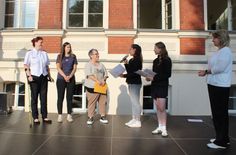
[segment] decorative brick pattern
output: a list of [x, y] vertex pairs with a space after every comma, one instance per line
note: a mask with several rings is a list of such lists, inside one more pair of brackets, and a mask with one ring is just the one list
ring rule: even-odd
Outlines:
[[63, 4], [63, 0], [40, 0], [39, 9], [39, 19], [38, 28], [41, 29], [61, 29], [62, 27], [62, 16]]
[[129, 50], [132, 43], [133, 45], [133, 39], [134, 41], [133, 37], [108, 37], [108, 50], [109, 54], [126, 54], [130, 52], [128, 52]]
[[183, 30], [204, 30], [204, 5], [203, 0], [180, 0], [180, 29]]
[[132, 29], [133, 27], [133, 0], [109, 0], [109, 28], [118, 29]]
[[204, 55], [205, 53], [205, 39], [203, 38], [180, 38], [180, 54], [183, 55]]
[[59, 53], [61, 50], [62, 42], [62, 38], [58, 36], [43, 36], [43, 46], [45, 51], [49, 53]]

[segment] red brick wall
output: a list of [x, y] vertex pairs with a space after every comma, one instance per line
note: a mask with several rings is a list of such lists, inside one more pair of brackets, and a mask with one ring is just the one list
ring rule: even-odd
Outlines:
[[203, 38], [180, 38], [180, 54], [185, 55], [204, 55], [205, 53], [205, 39]]
[[[191, 30], [189, 31], [198, 30], [204, 30], [204, 4], [203, 0], [180, 0], [180, 29], [183, 30]], [[204, 55], [205, 53], [205, 39], [203, 38], [192, 38], [188, 37], [190, 38], [180, 38], [180, 54], [187, 55]]]
[[39, 17], [38, 28], [41, 29], [61, 29], [62, 27], [62, 14], [63, 4], [63, 0], [40, 0], [39, 9]]
[[44, 50], [48, 52], [49, 53], [59, 53], [61, 50], [62, 42], [62, 38], [59, 36], [43, 36], [43, 46]]
[[134, 38], [132, 37], [108, 37], [108, 48], [109, 54], [125, 54], [129, 53], [129, 50], [131, 46], [132, 43], [133, 45], [133, 42]]
[[133, 0], [109, 0], [109, 28], [120, 29], [124, 28], [125, 29], [132, 29], [133, 27], [133, 4]]
[[180, 0], [180, 29], [183, 30], [204, 30], [204, 11], [203, 0]]

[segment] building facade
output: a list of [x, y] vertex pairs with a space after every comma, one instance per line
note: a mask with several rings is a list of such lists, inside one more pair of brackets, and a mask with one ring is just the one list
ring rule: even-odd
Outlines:
[[[78, 68], [76, 74], [76, 79], [77, 83], [74, 98], [74, 112], [86, 112], [86, 102], [83, 84], [84, 76], [84, 66], [88, 59], [88, 52], [91, 48], [95, 48], [99, 50], [101, 60], [109, 71], [118, 64], [121, 58], [128, 53], [131, 44], [136, 43], [142, 47], [144, 62], [144, 68], [151, 68], [153, 59], [156, 57], [153, 50], [156, 42], [161, 41], [165, 43], [170, 56], [173, 62], [173, 69], [169, 87], [168, 105], [167, 108], [170, 115], [210, 115], [210, 109], [206, 83], [206, 79], [197, 76], [198, 70], [207, 68], [207, 58], [217, 49], [213, 46], [210, 31], [223, 28], [230, 31], [231, 45], [235, 61], [236, 51], [236, 0], [120, 0], [0, 0], [0, 90], [3, 94], [6, 92], [12, 92], [14, 100], [14, 108], [28, 110], [29, 99], [28, 94], [28, 87], [23, 66], [23, 59], [27, 51], [32, 48], [30, 40], [36, 36], [42, 36], [44, 39], [44, 48], [48, 53], [51, 62], [50, 66], [52, 76], [56, 79], [57, 73], [55, 60], [61, 49], [61, 45], [66, 41], [71, 43], [73, 52], [78, 57]], [[107, 82], [109, 87], [108, 110], [108, 114], [131, 114], [131, 109], [127, 86], [124, 79], [119, 78], [115, 78], [110, 75]], [[150, 83], [143, 79], [143, 86], [140, 100], [143, 106], [143, 113], [154, 112], [154, 108], [150, 96]], [[48, 112], [57, 112], [56, 104], [57, 98], [56, 83], [49, 83], [48, 98]], [[235, 113], [236, 107], [236, 83], [235, 74], [236, 66], [234, 60], [233, 69], [233, 76], [229, 107], [231, 113]]]

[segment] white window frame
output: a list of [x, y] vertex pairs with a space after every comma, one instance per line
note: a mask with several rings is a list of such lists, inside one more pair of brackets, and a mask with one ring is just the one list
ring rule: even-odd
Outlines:
[[70, 28], [68, 29], [73, 28], [71, 29], [76, 28], [108, 28], [108, 13], [109, 7], [108, 9], [109, 5], [107, 4], [109, 4], [109, 0], [103, 0], [103, 14], [102, 12], [103, 18], [103, 26], [101, 27], [88, 27], [88, 14], [89, 16], [88, 10], [88, 6], [89, 0], [84, 0], [84, 11], [83, 16], [84, 14], [83, 23], [83, 27], [69, 27], [69, 0], [64, 0], [63, 4], [65, 4], [62, 6], [66, 6], [63, 9], [63, 14], [66, 16], [63, 16], [63, 22], [64, 20], [63, 28], [65, 29]]
[[[227, 8], [228, 12], [227, 10], [228, 20], [228, 30], [231, 31], [233, 30], [233, 27], [232, 14], [233, 13], [231, 0], [227, 0]], [[204, 15], [205, 13], [204, 18], [204, 20], [206, 24], [205, 25], [205, 30], [208, 30], [208, 21], [207, 6], [207, 0], [204, 0], [204, 13], [205, 11]]]
[[82, 100], [82, 107], [80, 108], [73, 108], [73, 113], [82, 113], [80, 112], [84, 113], [87, 112], [86, 103], [86, 94], [85, 89], [84, 82], [80, 82], [76, 84], [82, 84], [82, 94], [78, 95], [73, 95], [73, 97], [80, 97]]
[[5, 27], [5, 20], [6, 0], [4, 0], [4, 20], [3, 24], [4, 23], [3, 27], [8, 29], [21, 28], [25, 29], [30, 28], [35, 28], [35, 29], [39, 26], [37, 25], [38, 21], [38, 17], [39, 5], [39, 0], [33, 0], [31, 1], [35, 1], [36, 5], [35, 12], [35, 22], [33, 27], [28, 27], [22, 26], [23, 21], [22, 23], [22, 21], [24, 17], [22, 15], [23, 1], [25, 0], [18, 0], [19, 5], [18, 6], [18, 12], [14, 14], [16, 15], [18, 20], [17, 21], [16, 26], [13, 25], [13, 27]]

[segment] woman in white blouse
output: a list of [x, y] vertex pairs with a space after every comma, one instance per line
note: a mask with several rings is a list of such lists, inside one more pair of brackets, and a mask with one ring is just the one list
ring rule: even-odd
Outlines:
[[211, 34], [213, 37], [213, 43], [218, 49], [211, 57], [208, 61], [208, 69], [199, 71], [198, 75], [203, 76], [207, 75], [207, 80], [209, 97], [211, 106], [213, 121], [214, 126], [216, 134], [216, 138], [210, 139], [210, 143], [206, 144], [209, 148], [218, 149], [225, 149], [229, 145], [228, 126], [229, 119], [228, 116], [228, 105], [230, 88], [231, 84], [232, 68], [232, 64], [233, 62], [231, 49], [228, 47], [230, 42], [229, 33], [225, 30], [219, 30]]
[[47, 100], [48, 80], [50, 80], [51, 79], [49, 69], [49, 59], [47, 53], [42, 49], [43, 45], [43, 38], [41, 37], [36, 37], [31, 40], [32, 44], [34, 48], [26, 53], [26, 55], [24, 59], [24, 66], [30, 87], [31, 91], [31, 102], [32, 116], [34, 120], [34, 124], [40, 124], [40, 122], [38, 118], [38, 95], [40, 98], [41, 107], [42, 121], [45, 123], [52, 123], [50, 122], [52, 121], [47, 118], [48, 111], [47, 113]]

